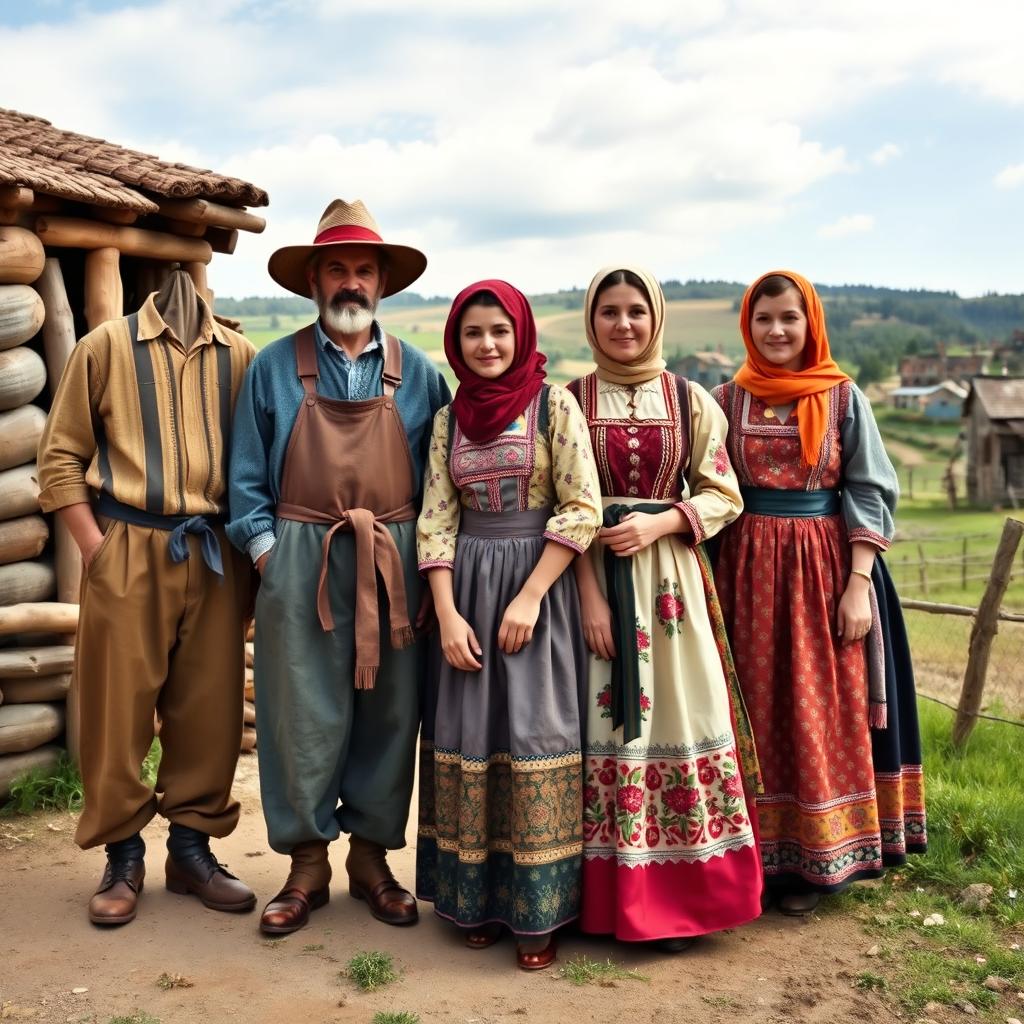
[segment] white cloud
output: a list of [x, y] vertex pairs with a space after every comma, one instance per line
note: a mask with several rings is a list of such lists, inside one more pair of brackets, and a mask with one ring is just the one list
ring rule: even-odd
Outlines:
[[830, 224], [820, 227], [817, 233], [820, 238], [831, 239], [843, 238], [872, 231], [875, 225], [875, 219], [873, 215], [867, 214], [854, 214], [840, 217]]
[[[859, 5], [823, 5], [813, 0], [648, 0], [644, 4], [569, 0], [438, 0], [427, 7], [418, 0], [167, 0], [135, 7], [97, 14], [76, 4], [68, 22], [0, 29], [0, 88], [5, 104], [45, 116], [66, 127], [245, 178], [270, 191], [267, 233], [241, 237], [234, 257], [217, 257], [212, 280], [222, 295], [272, 290], [264, 265], [272, 248], [311, 236], [319, 213], [331, 197], [364, 198], [388, 235], [422, 245], [432, 260], [422, 288], [450, 293], [475, 272], [520, 274], [526, 288], [582, 283], [600, 260], [627, 250], [667, 277], [742, 233], [773, 222], [792, 223], [792, 210], [851, 166], [846, 151], [864, 152], [864, 141], [842, 134], [842, 114], [908, 82], [925, 88], [943, 80], [1000, 103], [1024, 102], [1017, 48], [1024, 26], [1018, 7], [977, 0], [967, 9], [951, 0], [865, 0]], [[820, 228], [823, 239], [872, 230], [874, 219], [862, 213]], [[887, 141], [867, 158], [878, 166], [903, 155], [902, 147]], [[39, 53], [47, 54], [47, 75], [39, 75]]]
[[892, 143], [885, 143], [870, 154], [868, 158], [871, 162], [877, 166], [881, 166], [903, 155], [903, 149], [899, 145]]
[[1011, 189], [1024, 185], [1024, 162], [1019, 164], [1009, 165], [1003, 168], [994, 178], [994, 183], [999, 187], [1005, 189]]

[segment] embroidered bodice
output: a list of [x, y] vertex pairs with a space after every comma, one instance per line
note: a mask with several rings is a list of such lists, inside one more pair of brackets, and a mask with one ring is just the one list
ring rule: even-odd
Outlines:
[[742, 485], [781, 490], [840, 489], [842, 510], [850, 541], [867, 541], [884, 550], [889, 547], [894, 533], [893, 513], [898, 495], [896, 474], [885, 450], [868, 401], [853, 382], [845, 382], [829, 390], [827, 427], [816, 466], [810, 467], [802, 462], [796, 408], [782, 423], [765, 402], [730, 381], [712, 392], [729, 420], [728, 449]]
[[702, 387], [665, 372], [649, 382], [631, 386], [610, 383], [590, 374], [569, 386], [577, 394], [589, 427], [603, 497], [642, 501], [673, 502], [690, 521], [695, 542], [713, 535], [738, 516], [741, 507], [738, 486], [725, 445], [727, 426], [720, 409]]
[[582, 552], [589, 545], [599, 525], [599, 485], [586, 427], [575, 400], [562, 388], [551, 385], [531, 402], [527, 409], [495, 439], [482, 443], [473, 442], [461, 432], [447, 405], [435, 417], [425, 482], [424, 499], [416, 530], [420, 569], [453, 565], [461, 508], [494, 513], [552, 508], [544, 536]]

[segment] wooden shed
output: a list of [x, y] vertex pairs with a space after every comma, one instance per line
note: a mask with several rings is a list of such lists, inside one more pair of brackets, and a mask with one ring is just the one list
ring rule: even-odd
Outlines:
[[29, 766], [53, 764], [63, 742], [75, 741], [72, 727], [65, 740], [65, 699], [69, 686], [81, 567], [76, 545], [55, 519], [40, 514], [35, 466], [36, 450], [51, 399], [75, 340], [104, 321], [137, 309], [177, 266], [188, 272], [199, 292], [213, 304], [207, 270], [215, 253], [233, 253], [240, 231], [262, 232], [266, 222], [245, 209], [268, 205], [267, 192], [247, 182], [124, 148], [107, 141], [59, 129], [44, 119], [0, 108], [0, 803], [6, 796], [11, 779]]
[[990, 506], [1012, 504], [1016, 508], [1024, 501], [1024, 378], [984, 376], [973, 378], [963, 408], [967, 423], [967, 485], [969, 502]]

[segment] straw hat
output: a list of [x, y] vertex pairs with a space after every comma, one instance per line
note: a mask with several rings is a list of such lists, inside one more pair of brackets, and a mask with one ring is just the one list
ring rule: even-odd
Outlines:
[[389, 264], [383, 297], [402, 291], [414, 282], [425, 270], [427, 264], [426, 255], [411, 247], [384, 242], [375, 221], [360, 199], [350, 203], [336, 198], [322, 214], [313, 244], [282, 247], [272, 254], [268, 263], [268, 270], [271, 277], [288, 290], [305, 297], [312, 297], [306, 271], [310, 255], [317, 249], [346, 244], [379, 247], [389, 255]]

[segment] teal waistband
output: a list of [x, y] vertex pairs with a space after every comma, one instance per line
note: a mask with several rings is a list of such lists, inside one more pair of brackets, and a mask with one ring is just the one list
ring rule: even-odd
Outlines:
[[792, 518], [811, 518], [838, 515], [841, 507], [839, 490], [819, 490], [805, 491], [747, 487], [740, 487], [745, 512], [757, 515]]

